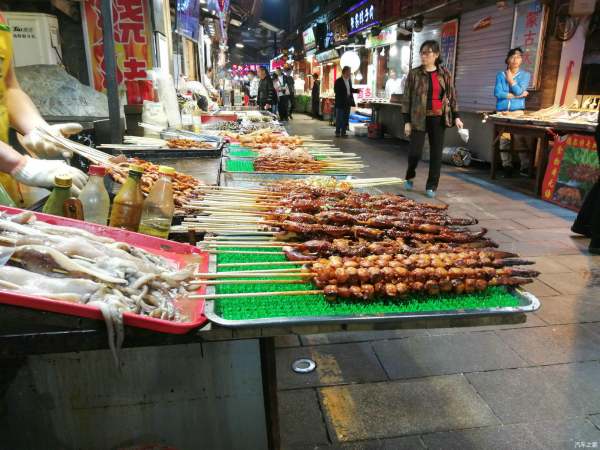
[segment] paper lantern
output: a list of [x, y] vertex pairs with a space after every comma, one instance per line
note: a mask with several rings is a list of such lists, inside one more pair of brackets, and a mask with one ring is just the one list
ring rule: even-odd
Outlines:
[[341, 56], [340, 63], [341, 67], [349, 66], [352, 72], [356, 72], [360, 67], [361, 62], [358, 54], [354, 51], [347, 51]]

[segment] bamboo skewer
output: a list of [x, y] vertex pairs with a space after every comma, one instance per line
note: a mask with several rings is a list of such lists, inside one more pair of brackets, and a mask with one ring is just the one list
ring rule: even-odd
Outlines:
[[265, 280], [231, 280], [226, 279], [222, 280], [209, 280], [193, 281], [188, 284], [192, 286], [213, 285], [243, 284], [271, 284], [275, 283], [280, 284], [302, 284], [306, 283], [306, 280], [298, 279]]
[[269, 292], [247, 293], [219, 294], [191, 295], [186, 298], [197, 299], [212, 300], [224, 298], [232, 298], [255, 297], [278, 296], [290, 296], [313, 295], [323, 294], [323, 290], [303, 290], [299, 291], [283, 291]]
[[240, 267], [261, 266], [284, 265], [298, 265], [303, 266], [301, 265], [309, 264], [317, 260], [312, 260], [310, 261], [293, 261], [271, 262], [258, 262], [236, 263], [230, 263], [218, 264], [218, 267]]

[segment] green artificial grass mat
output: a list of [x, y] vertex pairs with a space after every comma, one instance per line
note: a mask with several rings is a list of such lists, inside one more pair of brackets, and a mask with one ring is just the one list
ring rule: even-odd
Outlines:
[[226, 165], [227, 171], [232, 172], [255, 172], [253, 161], [249, 160], [242, 160], [228, 159]]
[[259, 156], [258, 155], [258, 153], [247, 149], [241, 149], [239, 150], [235, 150], [229, 151], [229, 156], [234, 157], [247, 157], [251, 158]]
[[[226, 320], [243, 320], [280, 317], [311, 317], [345, 315], [374, 315], [386, 313], [409, 313], [515, 307], [521, 302], [504, 287], [492, 287], [483, 292], [463, 295], [449, 294], [434, 297], [418, 294], [399, 299], [376, 299], [368, 301], [349, 299], [328, 300], [322, 295], [309, 295], [293, 296], [277, 295], [266, 297], [251, 297], [218, 299], [215, 303], [215, 312]], [[220, 294], [247, 292], [268, 292], [313, 290], [317, 289], [310, 282], [299, 284], [253, 284], [251, 279], [248, 284], [224, 285], [216, 285], [216, 292]], [[240, 268], [220, 268], [219, 272], [242, 270], [288, 268], [291, 266], [280, 266], [278, 262], [286, 261], [285, 255], [276, 253], [272, 255], [232, 254], [218, 254], [218, 264], [240, 262], [274, 262], [271, 266], [251, 266]], [[240, 251], [280, 252], [280, 249], [220, 247], [219, 250]]]

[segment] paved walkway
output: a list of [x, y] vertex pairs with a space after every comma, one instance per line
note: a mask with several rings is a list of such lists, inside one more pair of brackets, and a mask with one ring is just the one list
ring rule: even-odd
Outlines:
[[[285, 449], [458, 449], [505, 449], [510, 450], [600, 448], [600, 257], [587, 254], [587, 240], [573, 237], [569, 230], [574, 214], [543, 201], [507, 190], [473, 176], [467, 171], [445, 166], [438, 198], [451, 206], [452, 214], [470, 213], [476, 215], [501, 247], [535, 260], [542, 276], [527, 289], [540, 298], [543, 307], [523, 324], [495, 327], [394, 331], [317, 335], [279, 339], [277, 355], [282, 438]], [[344, 150], [359, 153], [370, 167], [366, 176], [405, 176], [406, 148], [397, 142], [349, 137], [338, 141]], [[333, 128], [298, 114], [288, 127], [291, 133], [312, 134], [321, 139], [333, 136]], [[317, 371], [307, 375], [294, 374], [289, 368], [293, 360], [307, 356], [317, 362]], [[427, 168], [424, 163], [417, 174], [416, 191], [423, 191]]]

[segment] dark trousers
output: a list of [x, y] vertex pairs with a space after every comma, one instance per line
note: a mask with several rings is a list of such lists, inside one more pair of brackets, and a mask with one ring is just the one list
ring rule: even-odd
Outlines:
[[335, 108], [336, 116], [336, 134], [346, 134], [347, 130], [348, 130], [349, 126], [350, 106], [346, 108]]
[[[600, 246], [600, 178], [588, 193], [576, 219], [573, 227], [584, 232], [586, 236], [591, 237], [594, 241], [594, 245]], [[597, 130], [596, 136], [596, 140], [599, 162], [600, 160], [600, 134]]]
[[295, 97], [294, 96], [290, 96], [288, 97], [289, 105], [289, 111], [288, 115], [291, 120], [295, 109], [294, 105], [295, 101]]
[[422, 156], [426, 135], [428, 136], [430, 149], [429, 173], [426, 185], [426, 189], [435, 191], [438, 187], [441, 169], [444, 137], [446, 127], [441, 116], [428, 116], [426, 119], [426, 131], [413, 130], [411, 136], [408, 158], [408, 168], [406, 174], [406, 179], [411, 181], [416, 175], [416, 169]]
[[319, 117], [319, 105], [320, 103], [319, 98], [312, 98], [312, 115], [315, 117]]
[[278, 105], [278, 109], [280, 120], [285, 121], [287, 121], [289, 117], [289, 96], [280, 96], [279, 99]]

